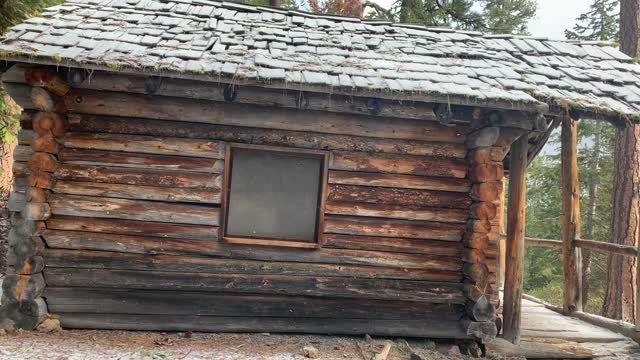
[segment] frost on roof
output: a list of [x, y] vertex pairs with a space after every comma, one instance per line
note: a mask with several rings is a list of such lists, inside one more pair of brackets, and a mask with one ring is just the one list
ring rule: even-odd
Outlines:
[[46, 9], [40, 17], [30, 19], [12, 28], [0, 43], [0, 53], [2, 58], [37, 62], [45, 59], [72, 66], [104, 65], [115, 71], [125, 69], [209, 77], [218, 76], [257, 82], [299, 83], [329, 89], [339, 88], [373, 92], [424, 94], [443, 97], [456, 96], [478, 103], [497, 101], [527, 104], [567, 105], [593, 113], [640, 119], [640, 66], [612, 46], [590, 43], [581, 44], [509, 35], [493, 35], [381, 22], [369, 22], [358, 19], [316, 15], [240, 4], [199, 0], [69, 0], [65, 4]]

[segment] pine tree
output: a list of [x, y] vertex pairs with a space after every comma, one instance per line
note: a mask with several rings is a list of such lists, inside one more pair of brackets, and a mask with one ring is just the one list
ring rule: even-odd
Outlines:
[[400, 0], [400, 5], [399, 18], [401, 23], [414, 24], [424, 24], [427, 20], [427, 14], [425, 10], [425, 5], [422, 0]]
[[572, 30], [565, 30], [565, 36], [569, 39], [591, 41], [617, 41], [619, 37], [619, 15], [618, 10], [619, 4], [619, 0], [594, 0], [588, 12], [582, 14], [576, 19], [577, 23]]
[[44, 8], [63, 3], [65, 0], [2, 0], [0, 3], [0, 34], [6, 32], [10, 27], [19, 23], [25, 19], [36, 15]]
[[527, 23], [536, 14], [537, 8], [537, 2], [533, 0], [482, 0], [485, 4], [482, 16], [484, 20], [484, 30], [493, 33], [509, 33], [524, 34], [528, 33]]

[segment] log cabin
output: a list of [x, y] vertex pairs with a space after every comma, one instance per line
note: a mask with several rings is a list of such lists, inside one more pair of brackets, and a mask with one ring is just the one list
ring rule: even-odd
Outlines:
[[307, 13], [299, 11], [204, 0], [70, 0], [12, 28], [0, 41], [4, 89], [23, 109], [15, 154], [14, 189], [9, 201], [12, 223], [9, 264], [0, 316], [17, 328], [32, 329], [47, 317], [58, 318], [64, 328], [188, 331], [283, 332], [447, 338], [489, 342], [500, 332], [498, 285], [505, 171], [510, 175], [504, 314], [505, 337], [518, 330], [522, 289], [525, 173], [527, 165], [561, 123], [573, 126], [580, 117], [597, 118], [622, 126], [640, 119], [640, 66], [609, 44], [569, 42], [510, 35], [496, 35]]

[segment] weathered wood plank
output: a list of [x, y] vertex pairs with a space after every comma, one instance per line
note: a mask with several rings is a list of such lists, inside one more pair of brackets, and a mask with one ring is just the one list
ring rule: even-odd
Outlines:
[[333, 318], [324, 319], [312, 318], [243, 317], [216, 317], [171, 315], [144, 315], [65, 313], [60, 320], [63, 328], [96, 329], [109, 329], [165, 331], [241, 332], [302, 333], [359, 335], [367, 334], [383, 336], [397, 336], [465, 339], [470, 337], [460, 330], [459, 321], [449, 322], [428, 322], [421, 319], [415, 320], [389, 320]]
[[58, 230], [79, 231], [87, 231], [128, 235], [140, 235], [186, 239], [209, 240], [216, 240], [218, 237], [218, 227], [214, 226], [168, 223], [115, 219], [55, 215], [48, 219], [46, 224], [48, 229]]
[[333, 151], [329, 167], [332, 170], [340, 170], [402, 174], [413, 175], [442, 177], [465, 178], [467, 169], [467, 164], [463, 161], [451, 159], [440, 159], [428, 157], [388, 154], [376, 154], [357, 152], [347, 152]]
[[376, 187], [385, 187], [441, 191], [458, 192], [470, 192], [471, 183], [466, 180], [462, 179], [431, 177], [417, 176], [397, 174], [385, 174], [361, 172], [343, 171], [332, 171], [329, 171], [329, 183], [347, 185], [356, 185]]
[[375, 137], [366, 137], [271, 129], [261, 127], [256, 128], [187, 122], [180, 122], [178, 127], [175, 121], [156, 120], [79, 114], [69, 114], [70, 130], [75, 132], [121, 134], [155, 136], [208, 140], [278, 146], [286, 146], [315, 149], [327, 149], [364, 152], [378, 152], [424, 156], [431, 156], [441, 158], [464, 158], [467, 151], [463, 144], [453, 143], [438, 143], [413, 140], [404, 140]]
[[203, 205], [170, 203], [151, 201], [119, 199], [111, 198], [56, 194], [52, 194], [48, 199], [52, 214], [60, 215], [94, 217], [163, 222], [203, 225], [219, 225], [219, 208]]
[[369, 203], [335, 202], [331, 201], [326, 203], [325, 208], [325, 213], [329, 214], [370, 217], [391, 218], [410, 220], [421, 220], [441, 222], [466, 223], [469, 216], [468, 211], [464, 209], [431, 208], [412, 205], [388, 205], [381, 203]]
[[224, 159], [225, 145], [217, 141], [189, 139], [170, 137], [146, 136], [121, 134], [115, 135], [111, 134], [89, 133], [67, 133], [62, 140], [63, 144], [67, 148], [93, 150], [113, 151], [165, 155], [174, 155], [192, 157], [219, 159]]
[[175, 170], [197, 172], [221, 174], [224, 168], [224, 161], [217, 159], [200, 158], [177, 156], [128, 153], [90, 150], [64, 149], [59, 154], [59, 159], [64, 163], [70, 165], [101, 166], [112, 166], [145, 169]]
[[300, 275], [342, 277], [354, 277], [368, 279], [406, 279], [458, 283], [462, 278], [461, 272], [435, 269], [412, 269], [361, 265], [313, 263], [276, 261], [263, 261], [255, 260], [166, 255], [160, 254], [155, 255], [109, 252], [101, 251], [62, 250], [48, 249], [45, 255], [46, 266], [50, 268], [79, 268], [112, 269], [150, 271], [222, 273], [229, 274], [275, 274], [296, 276]]
[[462, 243], [413, 239], [391, 238], [382, 237], [360, 236], [333, 234], [325, 234], [326, 242], [325, 247], [330, 248], [355, 249], [364, 250], [372, 250], [390, 252], [400, 252], [426, 254], [451, 256], [456, 257], [461, 257], [463, 247]]
[[14, 150], [13, 157], [15, 161], [26, 162], [28, 162], [31, 158], [34, 153], [33, 149], [30, 146], [26, 145], [17, 145]]
[[464, 193], [446, 192], [433, 191], [429, 190], [409, 189], [378, 187], [355, 186], [347, 185], [330, 185], [327, 197], [329, 201], [371, 203], [376, 204], [416, 206], [439, 208], [448, 208], [467, 209], [467, 214], [472, 201], [468, 194]]
[[381, 118], [374, 120], [369, 116], [329, 113], [318, 111], [301, 111], [270, 107], [252, 106], [248, 105], [158, 96], [151, 97], [142, 95], [77, 89], [73, 89], [63, 98], [68, 111], [95, 115], [126, 116], [144, 118], [193, 122], [299, 131], [307, 131], [334, 134], [387, 138], [454, 143], [463, 143], [465, 139], [460, 128], [454, 127], [445, 127], [435, 123], [418, 120], [406, 120]]
[[204, 242], [200, 240], [193, 240], [110, 234], [97, 233], [47, 230], [43, 236], [51, 248], [57, 248], [75, 250], [93, 250], [117, 252], [151, 254], [174, 254], [185, 253], [198, 254], [202, 256], [216, 256], [251, 260], [359, 265], [421, 269], [436, 269], [448, 271], [460, 271], [462, 267], [462, 260], [444, 255], [424, 254], [387, 253], [379, 251], [369, 251], [345, 249], [322, 249], [311, 251], [304, 249], [257, 247], [241, 246], [218, 242]]
[[189, 273], [154, 271], [142, 271], [87, 269], [46, 268], [44, 272], [47, 285], [54, 287], [88, 287], [155, 290], [188, 290], [192, 291], [297, 296], [309, 296], [388, 300], [402, 299], [408, 301], [454, 304], [464, 303], [461, 284], [423, 281], [379, 279], [369, 279], [305, 276], [233, 274]]
[[523, 287], [524, 263], [525, 241], [524, 243], [526, 198], [526, 176], [528, 141], [527, 136], [523, 136], [511, 146], [509, 186], [508, 193], [507, 236], [507, 250], [503, 312], [504, 316], [503, 329], [504, 338], [515, 344], [519, 343], [521, 335], [521, 310]]
[[201, 316], [244, 316], [248, 314], [259, 317], [324, 318], [383, 319], [419, 319], [435, 321], [456, 321], [461, 315], [462, 310], [460, 306], [445, 304], [434, 304], [418, 302], [357, 299], [343, 299], [275, 296], [236, 295], [181, 291], [131, 290], [88, 288], [61, 288], [47, 287], [45, 293], [49, 310], [53, 313], [64, 313], [68, 312], [93, 313]]
[[352, 235], [379, 236], [405, 238], [413, 238], [452, 241], [460, 241], [465, 230], [466, 226], [461, 224], [444, 223], [420, 221], [387, 220], [357, 217], [339, 216], [332, 215], [325, 217], [325, 233]]
[[59, 180], [118, 184], [150, 186], [184, 188], [213, 189], [219, 189], [222, 184], [222, 176], [203, 173], [195, 173], [182, 171], [152, 170], [129, 168], [91, 166], [69, 165], [61, 165], [54, 174], [54, 177]]
[[61, 181], [57, 181], [52, 188], [53, 193], [63, 194], [118, 198], [144, 200], [149, 200], [171, 202], [189, 202], [209, 204], [219, 204], [221, 200], [220, 188], [196, 189], [148, 186], [121, 184], [114, 184], [87, 182]]

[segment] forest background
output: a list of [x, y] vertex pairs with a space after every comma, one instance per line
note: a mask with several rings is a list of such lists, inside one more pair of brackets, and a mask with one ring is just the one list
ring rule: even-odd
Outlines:
[[[281, 0], [282, 7], [299, 9], [320, 13], [381, 19], [391, 21], [496, 33], [528, 34], [527, 23], [536, 15], [537, 0], [398, 0], [388, 9], [370, 1], [362, 0]], [[613, 168], [613, 156], [615, 149], [615, 128], [607, 123], [581, 120], [578, 127], [579, 145], [580, 202], [583, 222], [582, 238], [609, 242]], [[528, 186], [526, 217], [526, 234], [530, 237], [557, 239], [561, 238], [561, 204], [559, 134], [554, 134], [542, 153], [530, 165], [527, 182]], [[525, 292], [555, 304], [562, 304], [562, 257], [558, 248], [527, 247], [525, 259]], [[616, 42], [619, 36], [619, 0], [592, 0], [589, 11], [579, 16], [574, 27], [565, 31], [567, 39]], [[601, 314], [606, 288], [608, 268], [606, 255], [583, 250], [583, 302], [587, 312]], [[8, 196], [11, 172], [11, 154], [18, 127], [19, 108], [8, 98], [0, 86], [0, 140], [2, 147], [2, 191], [0, 195], [0, 206], [4, 205]], [[0, 35], [13, 25], [39, 13], [43, 8], [64, 2], [64, 0], [0, 0]], [[0, 214], [0, 277], [5, 268], [4, 257], [7, 244], [1, 241], [6, 238], [8, 212], [4, 209]], [[245, 0], [245, 4], [268, 5], [270, 0]]]

